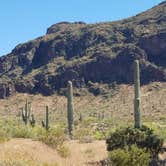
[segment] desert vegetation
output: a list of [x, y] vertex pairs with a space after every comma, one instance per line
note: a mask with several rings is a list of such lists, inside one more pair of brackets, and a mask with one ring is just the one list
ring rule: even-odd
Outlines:
[[[70, 148], [66, 146], [66, 142], [71, 142], [68, 140], [77, 140], [80, 145], [94, 142], [97, 140], [106, 140], [108, 154], [108, 158], [104, 158], [98, 164], [102, 165], [103, 161], [106, 164], [116, 166], [138, 165], [147, 166], [153, 159], [158, 163], [160, 154], [165, 150], [163, 146], [166, 136], [164, 123], [165, 121], [164, 116], [158, 121], [153, 121], [148, 116], [144, 117], [144, 113], [142, 109], [141, 94], [139, 75], [139, 66], [138, 61], [135, 61], [135, 70], [134, 74], [135, 82], [134, 90], [135, 95], [133, 95], [134, 101], [133, 114], [131, 114], [132, 120], [125, 118], [123, 122], [118, 118], [119, 113], [113, 114], [109, 114], [104, 110], [96, 111], [86, 112], [78, 111], [77, 105], [82, 103], [82, 101], [75, 103], [76, 96], [73, 99], [73, 91], [72, 82], [69, 80], [65, 99], [66, 101], [65, 108], [65, 114], [59, 114], [47, 105], [43, 109], [43, 113], [40, 114], [33, 110], [33, 101], [30, 102], [27, 98], [24, 100], [24, 104], [19, 113], [15, 114], [1, 116], [0, 123], [0, 142], [3, 143], [14, 139], [23, 138], [41, 142], [51, 148], [56, 150], [59, 156], [63, 158], [70, 158], [72, 152]], [[12, 159], [10, 155], [5, 151], [4, 159], [0, 159], [2, 165], [44, 165], [50, 165], [50, 163], [44, 163], [36, 162], [35, 159], [30, 159], [22, 158], [22, 160], [16, 159]], [[93, 149], [87, 149], [83, 152], [89, 157], [94, 158], [95, 156]], [[104, 93], [102, 101], [112, 100], [113, 96]], [[52, 165], [59, 165], [58, 161]], [[107, 108], [107, 105], [101, 105]], [[95, 162], [90, 163], [95, 165]], [[114, 87], [115, 92], [117, 88]], [[88, 106], [84, 103], [85, 107]], [[79, 148], [79, 146], [75, 148]]]
[[166, 47], [166, 1], [153, 8], [130, 18], [113, 22], [105, 22], [93, 24], [87, 24], [83, 22], [63, 22], [57, 23], [49, 27], [45, 35], [17, 46], [7, 55], [0, 57], [0, 166], [82, 166], [86, 165], [93, 166], [157, 166], [166, 160], [165, 146], [166, 138], [166, 58], [165, 53]]
[[107, 149], [109, 152], [109, 160], [110, 165], [125, 166], [129, 165], [133, 166], [136, 165], [140, 165], [144, 166], [151, 165], [153, 159], [156, 164], [157, 164], [157, 162], [159, 153], [163, 152], [163, 150], [164, 140], [154, 133], [154, 131], [148, 127], [142, 125], [141, 109], [141, 105], [140, 84], [140, 80], [139, 61], [135, 59], [134, 64], [134, 97], [134, 127], [131, 128], [129, 127], [119, 130], [118, 129], [114, 132], [111, 134], [109, 138], [107, 138]]
[[[134, 128], [134, 114], [131, 114], [130, 111], [124, 112], [126, 106], [123, 103], [123, 107], [122, 115], [120, 111], [116, 111], [110, 112], [109, 106], [112, 108], [114, 104], [113, 99], [117, 95], [110, 97], [111, 96], [105, 97], [105, 95], [102, 97], [93, 98], [93, 96], [89, 96], [88, 102], [86, 100], [87, 96], [83, 99], [82, 97], [80, 101], [80, 99], [74, 96], [73, 101], [74, 107], [73, 122], [74, 128], [73, 126], [72, 139], [78, 141], [77, 147], [71, 147], [78, 149], [83, 145], [93, 142], [98, 146], [99, 142], [95, 143], [96, 140], [104, 140], [112, 137], [117, 134], [115, 140], [120, 141], [124, 136], [125, 141], [116, 149], [109, 150], [108, 156], [113, 160], [109, 161], [115, 163], [117, 159], [122, 156], [121, 160], [125, 160], [123, 162], [129, 163], [135, 155], [131, 156], [136, 150], [135, 154], [139, 153], [142, 160], [141, 161], [143, 164], [147, 162], [151, 156], [151, 153], [146, 148], [148, 147], [142, 147], [136, 146], [136, 141], [141, 141], [139, 140], [134, 140], [134, 138], [140, 135], [139, 137], [142, 141], [146, 141], [151, 138], [151, 140], [156, 139], [155, 135], [158, 135], [157, 138], [164, 137], [162, 138], [166, 138], [165, 127], [165, 117], [163, 113], [152, 110], [149, 112], [144, 112], [142, 109], [142, 123], [154, 131], [149, 136], [147, 135], [148, 131], [142, 131]], [[68, 159], [74, 153], [65, 143], [69, 141], [68, 124], [67, 117], [67, 98], [60, 96], [61, 101], [56, 102], [61, 104], [62, 108], [58, 106], [58, 110], [55, 111], [49, 102], [50, 98], [42, 98], [40, 95], [37, 104], [44, 99], [48, 102], [41, 107], [42, 111], [37, 111], [34, 109], [33, 100], [30, 101], [31, 97], [26, 96], [27, 100], [24, 98], [22, 103], [22, 107], [25, 108], [26, 103], [31, 102], [31, 111], [30, 115], [34, 113], [35, 125], [31, 125], [31, 116], [29, 116], [28, 124], [25, 124], [22, 114], [22, 110], [20, 107], [20, 113], [13, 110], [10, 114], [1, 112], [1, 119], [0, 124], [1, 128], [0, 132], [1, 138], [1, 143], [8, 141], [19, 138], [30, 139], [41, 142], [56, 150], [60, 156]], [[23, 165], [27, 164], [34, 162], [33, 165], [41, 163], [31, 159], [26, 160], [26, 157], [22, 158], [23, 161], [20, 161], [17, 157], [16, 161], [5, 151], [5, 155], [10, 157], [7, 160], [1, 159], [5, 162], [18, 163]], [[47, 117], [46, 110], [46, 104], [49, 104], [49, 128], [48, 130], [42, 125], [42, 121], [46, 122]], [[95, 156], [94, 152], [92, 147], [92, 149], [86, 149], [83, 154], [93, 159]], [[85, 109], [89, 107], [88, 111], [79, 110], [78, 105]], [[131, 138], [130, 137], [126, 138], [127, 133], [131, 133]], [[140, 162], [139, 156], [133, 163], [135, 164], [139, 160]], [[129, 147], [127, 143], [133, 141]], [[144, 103], [144, 96], [141, 101], [141, 103]], [[129, 116], [123, 116], [125, 112]], [[149, 92], [153, 95], [153, 90]], [[131, 106], [133, 102], [131, 98]], [[58, 165], [58, 161], [54, 163]], [[65, 105], [62, 104], [63, 102], [66, 103]], [[125, 154], [123, 155], [116, 155], [118, 154]], [[27, 156], [24, 153], [23, 156]], [[151, 87], [149, 85], [148, 89]], [[141, 92], [141, 97], [143, 94]], [[132, 134], [135, 133], [135, 136]], [[113, 146], [113, 143], [110, 144]], [[92, 105], [90, 108], [90, 104]], [[160, 116], [160, 120], [158, 119]], [[158, 116], [154, 115], [157, 114]]]

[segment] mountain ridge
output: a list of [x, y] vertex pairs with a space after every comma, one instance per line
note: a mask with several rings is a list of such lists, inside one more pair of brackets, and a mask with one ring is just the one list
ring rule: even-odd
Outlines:
[[44, 95], [50, 95], [57, 92], [60, 93], [61, 89], [65, 88], [67, 80], [72, 80], [74, 87], [80, 89], [84, 88], [90, 90], [98, 84], [112, 84], [116, 82], [118, 84], [130, 84], [133, 82], [132, 73], [133, 73], [132, 62], [136, 59], [140, 59], [141, 75], [141, 84], [147, 84], [153, 81], [166, 81], [166, 55], [164, 55], [166, 50], [166, 0], [158, 5], [147, 11], [130, 18], [118, 21], [93, 24], [87, 24], [83, 22], [76, 22], [72, 23], [66, 22], [57, 23], [49, 27], [45, 35], [22, 44], [17, 45], [10, 54], [0, 57], [0, 98], [4, 98], [16, 93], [41, 93]]

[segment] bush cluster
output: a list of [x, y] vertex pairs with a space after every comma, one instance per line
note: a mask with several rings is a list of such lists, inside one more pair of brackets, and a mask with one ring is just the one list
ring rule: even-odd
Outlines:
[[118, 129], [110, 135], [106, 141], [107, 145], [107, 149], [109, 152], [109, 163], [114, 166], [128, 166], [128, 165], [132, 166], [136, 165], [140, 166], [147, 166], [150, 160], [153, 159], [158, 159], [158, 155], [161, 151], [162, 153], [162, 148], [164, 140], [155, 134], [153, 130], [145, 126], [140, 127], [142, 128], [136, 128], [130, 127]]
[[110, 135], [106, 142], [107, 144], [107, 150], [110, 151], [120, 148], [123, 149], [127, 146], [130, 148], [133, 145], [135, 145], [141, 148], [145, 149], [150, 152], [152, 158], [157, 158], [158, 154], [161, 152], [164, 140], [155, 134], [154, 134], [153, 130], [145, 126], [140, 127], [142, 128], [137, 128], [129, 127], [116, 130], [115, 132]]
[[44, 130], [46, 131], [41, 135], [39, 135], [38, 140], [41, 141], [46, 144], [53, 148], [58, 148], [56, 147], [62, 146], [66, 138], [66, 137], [63, 130], [62, 130], [60, 126], [52, 128], [51, 127], [48, 131]]
[[110, 152], [109, 153], [109, 158], [110, 160], [108, 161], [109, 165], [118, 166], [147, 166], [150, 160], [150, 156], [149, 152], [148, 152], [144, 149], [139, 148], [135, 145], [132, 145], [130, 148], [130, 150], [127, 146], [123, 149], [119, 149], [121, 148], [112, 151]]
[[52, 147], [53, 148], [57, 148], [57, 147], [62, 145], [66, 138], [64, 131], [62, 126], [58, 125], [55, 126], [50, 128], [49, 130], [45, 130], [45, 128], [35, 125], [37, 126], [33, 127], [30, 125], [24, 125], [20, 123], [16, 123], [13, 119], [8, 119], [0, 121], [0, 143], [10, 139], [11, 138], [30, 138], [32, 139], [41, 141], [46, 144]]

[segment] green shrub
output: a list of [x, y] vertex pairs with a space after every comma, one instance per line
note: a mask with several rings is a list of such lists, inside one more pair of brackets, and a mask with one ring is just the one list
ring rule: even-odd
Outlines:
[[46, 144], [53, 148], [57, 148], [58, 146], [62, 146], [62, 145], [64, 142], [66, 138], [63, 130], [60, 126], [56, 126], [58, 127], [54, 127], [50, 128], [47, 132], [46, 130], [41, 136], [40, 134], [38, 140], [41, 141]]
[[15, 138], [32, 138], [32, 128], [28, 126], [16, 126], [18, 127], [15, 126], [11, 132], [11, 136]]
[[83, 123], [85, 127], [89, 127], [89, 125], [93, 124], [91, 123], [96, 123], [98, 119], [95, 117], [89, 117], [85, 119], [84, 119]]
[[11, 137], [16, 138], [29, 138], [37, 140], [46, 134], [46, 132], [44, 128], [42, 127], [37, 126], [33, 127], [30, 125], [24, 126], [26, 125], [18, 125], [20, 126], [15, 126], [11, 129], [10, 133]]
[[129, 150], [128, 147], [126, 147], [123, 149], [119, 149], [119, 148], [110, 152], [109, 153], [109, 164], [115, 166], [147, 166], [150, 160], [150, 156], [149, 152], [148, 152], [144, 149], [139, 148], [135, 145], [132, 145]]
[[64, 131], [61, 126], [53, 127], [51, 128], [47, 131], [43, 128], [39, 126], [32, 127], [31, 125], [23, 125], [23, 123], [19, 123], [14, 120], [9, 118], [10, 119], [0, 119], [0, 142], [3, 142], [9, 139], [10, 138], [29, 138], [41, 141], [46, 144], [54, 148], [55, 148], [59, 145], [61, 146], [63, 143], [65, 139], [65, 136]]
[[106, 142], [107, 144], [107, 150], [110, 151], [120, 148], [123, 149], [127, 146], [130, 148], [133, 144], [135, 144], [140, 148], [144, 148], [151, 153], [151, 157], [156, 158], [157, 158], [159, 152], [160, 152], [163, 145], [163, 139], [159, 138], [158, 136], [154, 134], [153, 130], [147, 127], [143, 126], [142, 128], [135, 128], [129, 127], [121, 129], [116, 130], [115, 132], [110, 135]]
[[74, 133], [74, 138], [79, 140], [81, 144], [82, 143], [89, 143], [93, 141], [93, 137], [92, 134], [93, 134], [91, 130], [92, 129], [86, 128], [79, 128], [75, 130]]
[[2, 143], [9, 140], [9, 137], [5, 131], [1, 129], [0, 132], [0, 143]]
[[151, 127], [154, 131], [156, 133], [159, 135], [162, 135], [162, 137], [166, 142], [166, 126], [164, 122], [160, 121], [156, 122], [146, 122], [146, 125]]
[[97, 140], [101, 140], [105, 139], [105, 137], [104, 133], [99, 131], [95, 131], [93, 135], [94, 139]]

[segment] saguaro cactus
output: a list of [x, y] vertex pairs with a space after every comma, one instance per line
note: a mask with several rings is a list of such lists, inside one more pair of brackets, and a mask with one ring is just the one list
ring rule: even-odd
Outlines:
[[68, 88], [67, 99], [68, 99], [67, 106], [67, 112], [68, 126], [68, 130], [70, 138], [72, 138], [73, 133], [72, 135], [73, 129], [73, 89], [72, 82], [70, 81], [68, 81]]
[[30, 117], [31, 107], [30, 102], [29, 104], [27, 98], [26, 101], [25, 106], [22, 110], [22, 118], [26, 126], [28, 123], [28, 121]]
[[141, 105], [140, 100], [140, 73], [139, 66], [139, 62], [140, 61], [136, 60], [134, 62], [134, 90], [135, 94], [134, 103], [134, 117], [135, 125], [134, 123], [135, 128], [140, 128], [141, 126], [141, 114], [140, 103]]
[[5, 99], [7, 97], [6, 86], [7, 85], [2, 85], [3, 87], [4, 92], [3, 93], [3, 99]]
[[30, 123], [33, 128], [35, 125], [35, 121], [36, 123], [35, 119], [34, 114], [32, 114], [30, 119], [29, 120]]
[[45, 122], [43, 121], [42, 120], [42, 125], [47, 131], [49, 128], [49, 109], [47, 105], [46, 108], [46, 113], [45, 118]]

